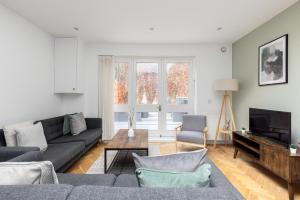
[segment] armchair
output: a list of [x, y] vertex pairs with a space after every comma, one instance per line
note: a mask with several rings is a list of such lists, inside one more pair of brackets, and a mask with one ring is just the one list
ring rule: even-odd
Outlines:
[[208, 131], [207, 124], [207, 120], [206, 116], [202, 115], [184, 115], [182, 125], [181, 125], [175, 129], [176, 131], [176, 152], [178, 144], [186, 144], [205, 148], [206, 146], [207, 137]]

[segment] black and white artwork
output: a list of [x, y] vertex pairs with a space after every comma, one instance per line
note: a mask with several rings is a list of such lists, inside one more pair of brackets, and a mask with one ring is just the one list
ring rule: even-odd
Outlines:
[[288, 52], [288, 35], [285, 35], [268, 43], [259, 47], [259, 84], [260, 86], [267, 85], [280, 84], [287, 83], [288, 81], [288, 64], [287, 60]]

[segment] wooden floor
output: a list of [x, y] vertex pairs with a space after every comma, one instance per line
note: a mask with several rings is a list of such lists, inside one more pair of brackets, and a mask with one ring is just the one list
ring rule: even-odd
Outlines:
[[[238, 159], [233, 159], [233, 148], [230, 146], [218, 146], [215, 150], [212, 146], [208, 146], [209, 151], [208, 156], [212, 160], [231, 182], [240, 192], [246, 199], [253, 200], [283, 200], [288, 199], [287, 185], [284, 181], [269, 172], [261, 167], [257, 165], [247, 161], [243, 156], [243, 158], [238, 155]], [[68, 172], [71, 173], [85, 173], [93, 163], [100, 155], [103, 151], [105, 144], [100, 144], [92, 149], [73, 166]], [[175, 153], [176, 151], [175, 143], [159, 143], [160, 147], [161, 154], [166, 154]], [[300, 200], [300, 186], [297, 186], [297, 189], [295, 199]], [[185, 146], [181, 148], [179, 148], [185, 151], [192, 150], [191, 147]]]

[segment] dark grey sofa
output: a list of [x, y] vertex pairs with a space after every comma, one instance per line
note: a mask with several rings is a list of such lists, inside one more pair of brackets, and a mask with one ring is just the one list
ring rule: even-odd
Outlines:
[[[78, 135], [74, 136], [70, 134], [66, 135], [63, 135], [63, 128], [64, 116], [54, 117], [55, 118], [46, 119], [35, 122], [35, 123], [40, 122], [42, 123], [46, 139], [48, 144], [48, 148], [43, 154], [43, 160], [48, 160], [52, 162], [56, 171], [59, 172], [64, 172], [70, 167], [87, 151], [100, 141], [102, 137], [102, 120], [99, 118], [86, 118], [87, 130]], [[0, 162], [6, 160], [7, 160], [7, 156], [18, 154], [20, 152], [39, 151], [38, 147], [6, 147], [5, 139], [3, 134], [3, 130], [0, 129], [0, 155], [3, 155], [3, 157], [0, 156]]]
[[[38, 185], [16, 186], [0, 186], [0, 200], [21, 200], [37, 200], [41, 199], [46, 200], [80, 200], [84, 199], [93, 200], [119, 200], [128, 199], [132, 200], [136, 199], [143, 200], [167, 200], [205, 200], [240, 200], [244, 199], [241, 195], [232, 185], [218, 168], [209, 160], [205, 161], [212, 165], [212, 174], [210, 187], [206, 188], [184, 188], [180, 189], [154, 188], [139, 188], [136, 177], [133, 175], [123, 174], [116, 176], [113, 174], [100, 174], [94, 175], [63, 174], [57, 173], [60, 185]], [[42, 152], [27, 152], [9, 160], [10, 161], [39, 161], [42, 157]]]

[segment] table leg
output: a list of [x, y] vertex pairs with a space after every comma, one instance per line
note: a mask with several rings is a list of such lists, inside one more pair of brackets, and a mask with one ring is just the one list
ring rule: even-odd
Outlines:
[[150, 155], [149, 154], [149, 150], [147, 148], [146, 152], [146, 156]]
[[238, 153], [238, 149], [236, 147], [234, 150], [234, 154], [233, 158], [235, 159], [236, 158]]
[[288, 190], [289, 196], [289, 200], [294, 200], [294, 184], [292, 183], [288, 183]]
[[107, 151], [105, 148], [104, 153], [104, 172], [106, 175], [107, 171]]

